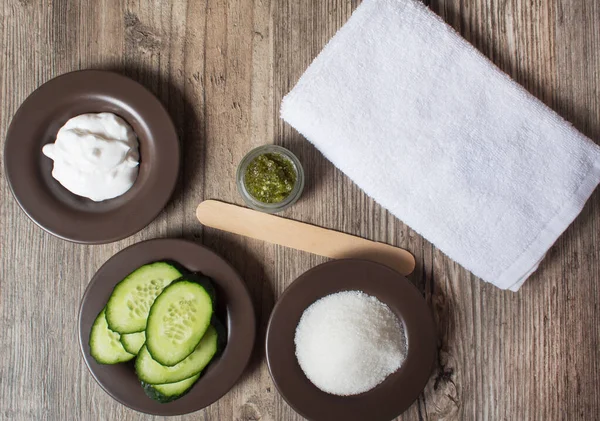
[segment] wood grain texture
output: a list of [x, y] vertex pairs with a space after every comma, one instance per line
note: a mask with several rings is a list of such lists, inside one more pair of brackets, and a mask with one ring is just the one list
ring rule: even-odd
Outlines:
[[[127, 240], [100, 246], [82, 246], [61, 241], [39, 230], [18, 208], [0, 171], [0, 420], [121, 420], [164, 419], [136, 413], [111, 400], [92, 379], [80, 358], [76, 333], [78, 303], [91, 276], [114, 252], [146, 238], [183, 237], [202, 242], [226, 257], [242, 273], [251, 290], [260, 319], [259, 340], [252, 363], [241, 380], [224, 398], [205, 410], [171, 420], [301, 420], [275, 391], [264, 362], [262, 341], [269, 313], [284, 288], [303, 272], [322, 262], [323, 258], [202, 227], [195, 221], [195, 207], [206, 198], [241, 204], [234, 178], [237, 163], [250, 148], [266, 143], [284, 144], [301, 158], [307, 174], [306, 194], [284, 216], [405, 248], [414, 253], [418, 263], [411, 280], [421, 289], [432, 309], [439, 329], [439, 364], [422, 396], [399, 420], [594, 420], [600, 415], [600, 193], [596, 192], [574, 223], [549, 252], [541, 267], [517, 294], [501, 291], [472, 276], [371, 200], [290, 127], [279, 120], [278, 105], [314, 57], [359, 4], [358, 0], [39, 0], [0, 0], [0, 137], [3, 141], [11, 118], [22, 101], [42, 83], [59, 74], [76, 69], [97, 68], [117, 70], [143, 83], [161, 99], [175, 120], [185, 150], [179, 186], [170, 204], [152, 224]], [[595, 141], [600, 143], [600, 0], [430, 0], [428, 5], [496, 64]]]

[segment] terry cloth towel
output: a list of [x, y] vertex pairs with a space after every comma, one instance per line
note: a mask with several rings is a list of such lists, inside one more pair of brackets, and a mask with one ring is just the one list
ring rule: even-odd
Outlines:
[[516, 291], [536, 268], [547, 251], [578, 214], [600, 180], [600, 148], [503, 73], [420, 2], [413, 0], [365, 0], [314, 61], [291, 92], [283, 99], [281, 117], [301, 133], [369, 195], [454, 260], [479, 277], [501, 288]]

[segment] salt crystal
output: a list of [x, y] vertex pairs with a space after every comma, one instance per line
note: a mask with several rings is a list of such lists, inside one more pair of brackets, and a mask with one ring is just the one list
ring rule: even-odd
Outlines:
[[407, 340], [403, 325], [389, 307], [374, 297], [359, 291], [345, 291], [326, 296], [316, 301], [304, 311], [296, 330], [295, 337], [296, 354], [300, 367], [311, 382], [324, 392], [343, 396], [360, 394], [372, 389], [383, 381], [388, 376], [400, 368], [406, 356], [407, 348]]

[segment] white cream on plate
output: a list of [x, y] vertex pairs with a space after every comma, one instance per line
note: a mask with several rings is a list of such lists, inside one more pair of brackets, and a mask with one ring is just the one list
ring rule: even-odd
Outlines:
[[101, 201], [117, 197], [128, 191], [133, 185], [137, 177], [139, 163], [138, 140], [131, 126], [115, 114], [105, 112], [96, 114], [83, 114], [72, 118], [58, 131], [55, 143], [43, 145], [42, 153], [54, 161], [52, 176], [67, 189], [73, 193], [97, 201]]

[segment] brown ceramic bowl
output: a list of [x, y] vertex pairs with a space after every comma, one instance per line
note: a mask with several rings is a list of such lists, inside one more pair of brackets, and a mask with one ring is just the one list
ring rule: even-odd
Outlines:
[[[118, 240], [131, 235], [148, 225], [160, 212], [167, 203], [174, 190], [179, 172], [180, 147], [176, 131], [168, 113], [158, 99], [149, 91], [137, 82], [118, 74], [106, 71], [84, 70], [65, 74], [49, 81], [38, 88], [25, 100], [14, 116], [7, 133], [4, 155], [6, 177], [15, 198], [26, 214], [38, 225], [49, 233], [69, 241], [91, 244], [106, 243]], [[57, 131], [69, 119], [82, 113], [111, 112], [117, 114], [130, 124], [138, 137], [140, 154], [140, 164], [138, 177], [131, 189], [121, 196], [101, 202], [96, 202], [71, 193], [51, 176], [53, 161], [41, 154], [42, 146], [55, 141]]]
[[[83, 297], [79, 314], [79, 341], [84, 360], [93, 377], [108, 394], [121, 403], [135, 410], [154, 415], [178, 415], [197, 411], [215, 402], [231, 389], [242, 374], [249, 361], [254, 344], [256, 329], [255, 315], [248, 289], [236, 271], [223, 259], [205, 247], [188, 241], [175, 239], [158, 239], [138, 243], [123, 250], [112, 257], [101, 267], [92, 279]], [[222, 354], [210, 363], [199, 380], [184, 397], [169, 403], [159, 403], [146, 396], [135, 373], [133, 362], [111, 365], [98, 364], [90, 354], [89, 343], [89, 335], [93, 322], [105, 305], [115, 285], [127, 275], [142, 265], [159, 260], [171, 260], [177, 262], [190, 271], [199, 271], [213, 279], [217, 297], [217, 316], [227, 328], [228, 341]]]
[[[329, 262], [316, 267], [302, 275], [287, 288], [273, 310], [268, 327], [266, 341], [266, 352], [269, 369], [276, 387], [290, 406], [307, 419], [314, 421], [342, 420], [347, 421], [389, 421], [404, 412], [417, 398], [427, 383], [434, 365], [436, 352], [436, 339], [434, 323], [425, 301], [417, 289], [405, 278], [386, 266], [365, 260], [349, 259]], [[294, 341], [295, 331], [301, 316], [305, 309], [317, 300], [327, 295], [345, 290], [359, 290], [376, 297], [394, 311], [404, 325], [408, 341], [407, 356], [399, 370], [389, 376], [380, 384], [370, 391], [358, 395], [343, 397], [326, 393], [314, 386], [303, 373], [296, 359]]]

